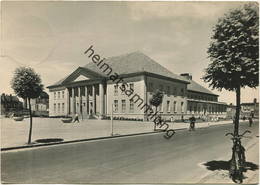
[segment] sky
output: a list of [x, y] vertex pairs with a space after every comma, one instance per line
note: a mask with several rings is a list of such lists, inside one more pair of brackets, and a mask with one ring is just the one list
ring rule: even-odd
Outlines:
[[[204, 70], [210, 62], [207, 56], [207, 49], [209, 45], [213, 27], [219, 18], [232, 9], [239, 7], [246, 2], [133, 2], [124, 2], [120, 1], [114, 2], [51, 1], [43, 2], [1, 1], [1, 26], [0, 89], [0, 93], [13, 93], [10, 83], [15, 68], [21, 66], [30, 66], [41, 75], [42, 81], [45, 87], [54, 83], [74, 71], [77, 67], [82, 66], [90, 62], [89, 58], [84, 55], [84, 51], [92, 45], [96, 53], [105, 58], [124, 54], [136, 51], [142, 52], [160, 64], [176, 74], [185, 73], [191, 73], [194, 80], [203, 86], [210, 89], [201, 79], [204, 73]], [[241, 102], [252, 102], [254, 97], [258, 99], [258, 89], [244, 88], [241, 94]], [[219, 96], [219, 101], [235, 104], [235, 92], [211, 90]]]

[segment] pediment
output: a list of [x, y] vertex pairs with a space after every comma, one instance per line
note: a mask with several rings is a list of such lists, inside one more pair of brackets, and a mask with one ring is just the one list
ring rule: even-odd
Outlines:
[[76, 79], [72, 80], [76, 82], [77, 81], [89, 80], [90, 78], [87, 77], [83, 75], [79, 75]]
[[102, 77], [98, 74], [88, 69], [85, 69], [80, 67], [77, 69], [66, 78], [62, 83], [62, 84], [66, 84], [67, 83], [81, 81], [85, 80], [94, 79]]

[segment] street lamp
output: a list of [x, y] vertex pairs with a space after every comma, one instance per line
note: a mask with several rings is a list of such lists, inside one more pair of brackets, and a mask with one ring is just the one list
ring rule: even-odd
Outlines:
[[113, 110], [114, 107], [112, 102], [112, 106], [111, 109], [112, 107], [111, 112], [111, 136], [113, 136], [113, 112], [114, 108]]

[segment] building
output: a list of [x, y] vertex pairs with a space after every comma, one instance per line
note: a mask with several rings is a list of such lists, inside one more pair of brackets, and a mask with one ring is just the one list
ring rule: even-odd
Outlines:
[[[192, 80], [190, 76], [188, 80], [186, 75], [176, 75], [147, 56], [139, 52], [132, 53], [100, 60], [100, 56], [94, 53], [93, 49], [89, 48], [85, 53], [90, 62], [83, 67], [79, 67], [75, 71], [56, 83], [48, 87], [50, 92], [50, 99], [49, 110], [50, 116], [60, 116], [69, 115], [77, 113], [86, 118], [90, 115], [94, 115], [98, 118], [111, 115], [112, 105], [114, 110], [114, 116], [140, 119], [147, 120], [147, 107], [154, 92], [158, 89], [164, 92], [163, 103], [158, 109], [161, 115], [167, 119], [174, 117], [174, 119], [179, 119], [183, 116], [192, 114], [201, 115], [211, 114], [224, 116], [225, 110], [225, 104], [217, 102], [218, 96], [204, 88]], [[153, 110], [155, 113], [155, 106]]]
[[249, 117], [252, 113], [253, 115], [253, 116], [258, 118], [259, 116], [259, 101], [258, 103], [256, 98], [252, 101], [254, 102], [249, 103], [251, 102], [245, 103], [241, 103], [241, 117]]
[[226, 117], [226, 112], [227, 104], [222, 102], [218, 102], [218, 95], [215, 94], [210, 91], [192, 80], [192, 76], [187, 73], [181, 74], [181, 77], [182, 76], [189, 80], [190, 83], [187, 86], [187, 114], [193, 114], [198, 117], [201, 117], [205, 116], [210, 117], [215, 117], [216, 113], [218, 116], [223, 118]]
[[227, 104], [227, 109], [226, 110], [227, 114], [227, 118], [232, 119], [234, 119], [236, 111], [236, 106], [231, 103], [228, 105]]
[[[47, 93], [43, 91], [38, 98], [32, 99], [30, 100], [31, 106], [32, 114], [38, 116], [48, 116], [49, 108], [49, 95]], [[29, 109], [28, 101], [24, 100], [24, 107], [27, 109]]]
[[8, 115], [14, 113], [18, 113], [16, 112], [22, 111], [22, 102], [20, 102], [18, 98], [16, 97], [18, 96], [9, 95], [2, 93], [1, 96], [1, 115]]

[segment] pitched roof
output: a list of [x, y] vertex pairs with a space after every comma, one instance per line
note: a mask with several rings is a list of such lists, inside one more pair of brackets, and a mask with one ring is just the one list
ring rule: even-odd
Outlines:
[[188, 84], [187, 89], [191, 91], [194, 91], [204, 93], [213, 95], [218, 96], [218, 95], [213, 93], [209, 90], [205, 88], [199, 84], [192, 80], [189, 80], [190, 84]]
[[[182, 81], [188, 83], [190, 82], [187, 79], [183, 77], [173, 73], [150, 58], [144, 54], [138, 51], [137, 52], [133, 52], [131, 53], [118, 56], [110, 57], [102, 61], [107, 64], [111, 67], [113, 71], [111, 72], [121, 75], [135, 73], [142, 72], [146, 72], [156, 74], [170, 78]], [[104, 77], [106, 76], [99, 67], [95, 63], [91, 62], [82, 67], [91, 71], [95, 72], [101, 76]], [[70, 76], [70, 74], [64, 78], [60, 80], [51, 86], [56, 86], [62, 84], [65, 80], [66, 78]]]
[[[156, 62], [152, 59], [144, 54], [138, 51], [137, 52], [133, 52], [131, 53], [113, 57], [109, 57], [103, 61], [110, 66], [113, 70], [113, 72], [115, 72], [119, 74], [120, 75], [134, 73], [143, 72], [147, 72], [152, 73], [171, 78], [179, 80], [186, 82], [188, 82], [185, 78], [175, 74], [170, 71]], [[84, 66], [84, 68], [86, 68], [96, 72], [100, 74], [100, 75], [104, 75], [104, 74], [99, 68], [97, 65], [91, 62]]]

